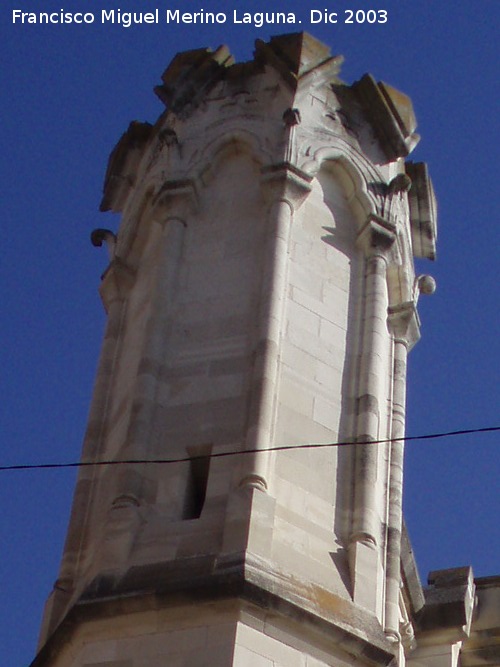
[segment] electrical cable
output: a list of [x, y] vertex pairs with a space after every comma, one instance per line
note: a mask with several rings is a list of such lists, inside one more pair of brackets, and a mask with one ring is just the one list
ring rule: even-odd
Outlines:
[[466, 429], [428, 434], [387, 439], [360, 441], [356, 442], [348, 441], [333, 443], [312, 443], [289, 445], [284, 445], [273, 447], [235, 451], [217, 452], [206, 455], [189, 456], [177, 458], [108, 460], [98, 461], [85, 461], [61, 463], [49, 463], [6, 465], [0, 467], [0, 472], [19, 470], [32, 470], [89, 467], [94, 466], [117, 465], [171, 464], [188, 462], [208, 458], [213, 459], [233, 456], [254, 454], [264, 452], [271, 452], [303, 449], [316, 449], [334, 447], [369, 445], [377, 445], [381, 444], [453, 437], [474, 434], [500, 431], [500, 425], [482, 428]]

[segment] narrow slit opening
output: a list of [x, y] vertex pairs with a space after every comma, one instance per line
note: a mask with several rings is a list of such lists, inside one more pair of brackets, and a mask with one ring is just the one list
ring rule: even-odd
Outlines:
[[209, 448], [197, 449], [196, 451], [188, 450], [190, 457], [188, 478], [184, 519], [196, 519], [200, 517], [205, 503], [210, 464], [211, 447]]

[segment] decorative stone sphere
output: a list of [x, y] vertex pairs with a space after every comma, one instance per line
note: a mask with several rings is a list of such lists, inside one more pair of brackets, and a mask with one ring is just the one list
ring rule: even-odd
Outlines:
[[421, 275], [418, 279], [418, 283], [419, 289], [421, 294], [429, 295], [433, 294], [436, 290], [436, 281], [432, 276], [428, 275]]

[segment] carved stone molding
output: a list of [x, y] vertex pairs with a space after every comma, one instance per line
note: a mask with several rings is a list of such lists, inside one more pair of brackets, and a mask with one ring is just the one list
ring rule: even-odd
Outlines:
[[289, 163], [283, 163], [264, 167], [261, 171], [262, 176], [261, 181], [263, 188], [264, 195], [269, 203], [281, 199], [289, 204], [293, 210], [298, 209], [310, 192], [311, 188], [312, 177], [309, 176]]
[[397, 342], [402, 342], [407, 348], [409, 352], [420, 338], [420, 321], [415, 303], [411, 301], [394, 306], [389, 307], [388, 312], [388, 323], [389, 329]]
[[182, 180], [171, 180], [164, 182], [155, 194], [151, 205], [151, 209], [154, 216], [158, 218], [158, 222], [162, 222], [165, 217], [165, 212], [171, 215], [184, 213], [191, 209], [195, 208], [197, 199], [195, 185], [193, 179], [184, 179]]
[[425, 163], [406, 162], [405, 166], [406, 172], [412, 183], [408, 196], [413, 247], [414, 256], [434, 260], [436, 256], [437, 224], [437, 206], [433, 186]]

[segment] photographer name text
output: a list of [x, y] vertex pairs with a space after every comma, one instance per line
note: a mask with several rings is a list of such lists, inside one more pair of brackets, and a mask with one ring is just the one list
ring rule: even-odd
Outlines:
[[389, 21], [388, 11], [383, 9], [345, 9], [341, 11], [334, 11], [330, 9], [309, 9], [306, 16], [300, 16], [294, 12], [247, 12], [235, 9], [231, 12], [210, 12], [202, 9], [196, 12], [185, 12], [178, 9], [161, 9], [146, 12], [132, 12], [119, 9], [103, 9], [99, 12], [69, 12], [62, 9], [56, 12], [35, 12], [16, 9], [12, 10], [12, 23], [20, 25], [46, 24], [55, 25], [66, 25], [70, 24], [89, 25], [96, 23], [116, 25], [126, 28], [138, 25], [163, 24], [223, 24], [228, 23], [254, 26], [258, 28], [271, 24], [300, 24], [304, 21], [313, 24], [385, 24]]

